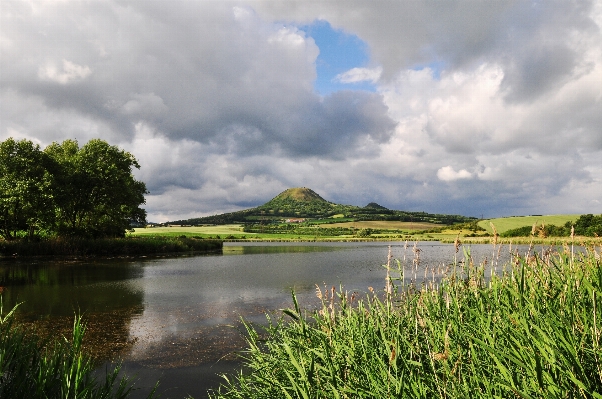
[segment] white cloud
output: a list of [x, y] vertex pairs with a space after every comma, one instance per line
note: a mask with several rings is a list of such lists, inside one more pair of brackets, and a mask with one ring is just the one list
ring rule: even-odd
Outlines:
[[472, 177], [471, 173], [464, 169], [458, 170], [460, 171], [456, 171], [450, 166], [445, 166], [440, 168], [437, 172], [437, 176], [440, 180], [450, 182], [448, 181], [453, 181], [461, 179], [468, 179]]
[[[330, 200], [361, 205], [374, 201], [391, 208], [493, 216], [503, 214], [576, 212], [601, 213], [600, 160], [602, 156], [602, 48], [602, 1], [563, 2], [379, 2], [356, 0], [345, 2], [270, 1], [170, 2], [31, 2], [15, 0], [0, 3], [0, 140], [13, 136], [29, 138], [43, 145], [73, 137], [82, 143], [97, 136], [128, 149], [140, 160], [142, 168], [136, 174], [151, 190], [147, 205], [150, 220], [160, 221], [240, 209], [261, 203], [290, 186], [309, 186]], [[342, 83], [372, 82], [377, 88], [376, 94], [348, 90], [321, 97], [314, 92], [320, 48], [299, 27], [318, 19], [327, 20], [334, 28], [356, 35], [368, 45], [369, 63], [379, 68], [354, 68], [336, 77]]]
[[353, 68], [350, 70], [336, 76], [335, 80], [342, 83], [355, 83], [367, 81], [374, 83], [377, 83], [382, 73], [382, 68], [379, 67], [375, 68]]
[[39, 68], [38, 75], [40, 79], [53, 81], [64, 85], [70, 83], [83, 80], [92, 74], [92, 70], [87, 66], [79, 65], [64, 59], [62, 61], [62, 71], [57, 67], [55, 63], [49, 62]]

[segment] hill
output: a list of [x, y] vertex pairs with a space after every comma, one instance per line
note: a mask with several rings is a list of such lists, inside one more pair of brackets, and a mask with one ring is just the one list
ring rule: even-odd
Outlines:
[[447, 225], [457, 223], [475, 222], [476, 218], [457, 215], [429, 214], [424, 212], [413, 212], [390, 210], [373, 202], [364, 207], [337, 204], [326, 200], [309, 188], [302, 187], [287, 189], [266, 203], [257, 207], [236, 212], [177, 221], [169, 222], [171, 224], [196, 225], [207, 224], [230, 224], [279, 223], [288, 218], [307, 219], [327, 219], [336, 215], [353, 221], [387, 221], [420, 222], [434, 223]]
[[308, 188], [303, 187], [301, 188], [290, 188], [279, 194], [274, 198], [264, 205], [267, 205], [274, 202], [288, 200], [303, 202], [320, 202], [322, 203], [329, 202], [324, 199], [318, 194], [314, 191]]
[[373, 209], [385, 211], [388, 211], [388, 208], [382, 206], [374, 202], [371, 202], [364, 207], [364, 209]]
[[262, 216], [269, 215], [288, 217], [295, 217], [314, 218], [327, 217], [339, 211], [345, 212], [344, 206], [338, 205], [325, 200], [319, 194], [308, 188], [294, 188], [288, 189], [278, 195], [263, 205], [255, 208]]

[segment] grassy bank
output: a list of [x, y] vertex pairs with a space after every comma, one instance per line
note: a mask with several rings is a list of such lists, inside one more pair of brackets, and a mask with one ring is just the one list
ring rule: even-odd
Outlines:
[[287, 321], [271, 321], [267, 328], [257, 328], [247, 325], [248, 349], [244, 356], [248, 373], [227, 377], [225, 385], [212, 398], [262, 398], [271, 397], [294, 398], [478, 398], [602, 398], [602, 271], [599, 252], [592, 248], [585, 255], [576, 257], [568, 246], [564, 252], [541, 255], [531, 252], [515, 255], [509, 264], [497, 267], [497, 274], [485, 273], [485, 265], [473, 265], [468, 250], [463, 262], [454, 262], [442, 281], [417, 286], [403, 283], [403, 269], [398, 272], [401, 284], [389, 278], [388, 268], [384, 292], [371, 294], [360, 300], [341, 291], [317, 289], [317, 296], [322, 299], [322, 309], [314, 312], [303, 312], [295, 301], [295, 307], [286, 311]]
[[31, 242], [22, 240], [6, 241], [0, 241], [0, 256], [59, 256], [76, 257], [99, 256], [135, 256], [174, 253], [212, 252], [221, 251], [223, 244], [221, 240], [200, 239], [177, 236], [168, 237], [154, 236], [147, 237], [137, 237], [94, 239], [68, 238], [57, 238]]
[[48, 341], [31, 335], [13, 324], [13, 310], [4, 316], [0, 304], [0, 398], [57, 399], [79, 398], [84, 399], [124, 399], [130, 396], [133, 386], [127, 377], [119, 377], [119, 368], [107, 370], [103, 378], [96, 377], [94, 372], [95, 368], [90, 357], [86, 355], [82, 349], [85, 327], [80, 318], [76, 316], [71, 339]]
[[574, 223], [579, 218], [580, 214], [564, 214], [560, 215], [542, 215], [522, 216], [508, 217], [489, 219], [479, 221], [478, 224], [481, 228], [485, 229], [488, 233], [493, 234], [493, 229], [491, 223], [495, 226], [498, 233], [501, 234], [508, 230], [519, 228], [525, 226], [531, 226], [535, 224], [539, 225], [543, 224], [548, 225], [556, 225], [561, 226], [568, 222]]

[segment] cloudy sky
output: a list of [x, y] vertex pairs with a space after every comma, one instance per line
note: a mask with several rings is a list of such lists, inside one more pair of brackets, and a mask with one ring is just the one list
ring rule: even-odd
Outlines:
[[150, 221], [158, 222], [238, 210], [264, 203], [288, 187], [309, 186], [329, 201], [362, 206], [372, 201], [393, 209], [492, 217], [514, 215], [566, 213], [602, 213], [602, 1], [314, 1], [40, 0], [1, 0], [0, 9], [0, 138], [27, 138], [43, 146], [74, 137], [82, 144], [96, 137], [134, 153], [142, 167], [135, 175], [149, 188], [146, 207]]

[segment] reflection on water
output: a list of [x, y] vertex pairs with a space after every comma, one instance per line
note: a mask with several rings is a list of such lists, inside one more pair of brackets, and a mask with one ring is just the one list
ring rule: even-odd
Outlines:
[[269, 246], [263, 245], [257, 245], [261, 243], [253, 243], [254, 245], [225, 245], [223, 249], [223, 255], [241, 255], [264, 254], [291, 253], [327, 252], [328, 251], [344, 250], [344, 247], [332, 246], [321, 246], [302, 243], [296, 243], [285, 245], [273, 245]]
[[5, 309], [20, 303], [19, 314], [36, 318], [54, 316], [73, 316], [75, 310], [83, 313], [103, 311], [141, 306], [144, 293], [131, 287], [127, 282], [142, 275], [142, 267], [134, 267], [128, 262], [95, 262], [8, 261], [0, 263], [0, 286], [4, 287], [2, 296]]
[[[254, 322], [265, 322], [265, 313], [292, 306], [290, 292], [294, 289], [302, 305], [311, 306], [316, 305], [315, 286], [343, 286], [347, 291], [367, 292], [368, 287], [383, 288], [385, 272], [382, 266], [387, 262], [388, 245], [392, 246], [392, 255], [406, 271], [405, 277], [420, 281], [453, 262], [456, 255], [453, 245], [434, 243], [418, 243], [420, 258], [417, 266], [412, 246], [401, 243], [366, 242], [362, 243], [244, 243], [226, 243], [223, 256], [208, 256], [148, 259], [131, 261], [57, 262], [5, 262], [0, 265], [0, 286], [5, 287], [3, 295], [5, 310], [17, 302], [24, 302], [19, 309], [20, 317], [29, 322], [46, 323], [46, 328], [54, 333], [69, 330], [75, 309], [83, 312], [96, 339], [90, 345], [106, 346], [114, 343], [113, 353], [119, 352], [124, 358], [126, 370], [135, 372], [140, 378], [138, 395], [143, 396], [158, 378], [162, 378], [161, 389], [167, 390], [169, 397], [184, 397], [189, 394], [197, 398], [206, 397], [206, 388], [217, 386], [214, 374], [236, 366], [234, 353], [245, 344], [239, 333], [241, 317]], [[503, 263], [509, 256], [507, 247], [498, 253], [489, 245], [472, 245], [471, 250], [476, 263], [487, 260], [488, 264]], [[55, 323], [62, 323], [67, 327], [60, 330]]]

